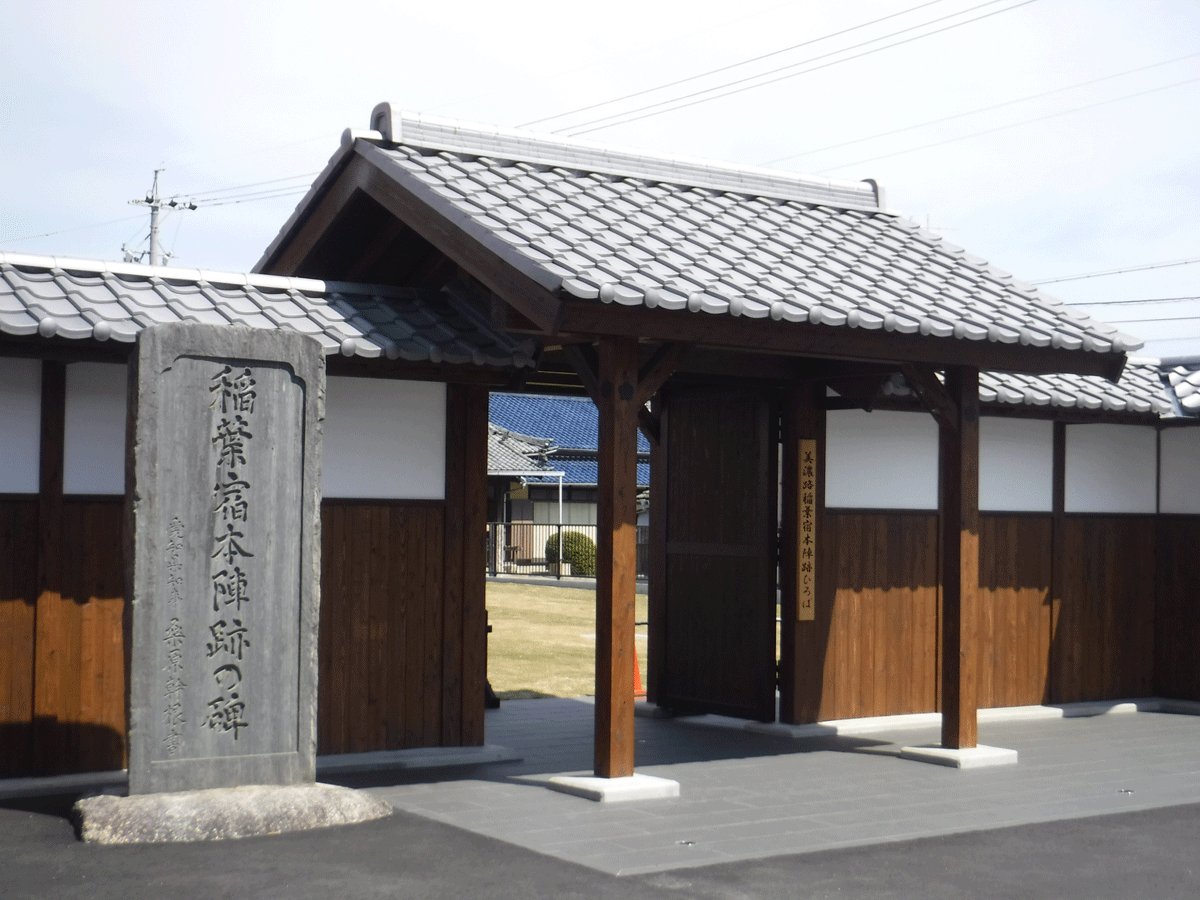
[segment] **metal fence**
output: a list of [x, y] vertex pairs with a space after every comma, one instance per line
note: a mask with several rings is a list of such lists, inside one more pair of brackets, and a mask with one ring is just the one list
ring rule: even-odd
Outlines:
[[[595, 577], [595, 558], [594, 549], [597, 537], [597, 525], [565, 525], [516, 522], [512, 523], [489, 523], [487, 538], [487, 568], [491, 575], [505, 574], [538, 575], [560, 577]], [[648, 526], [636, 526], [637, 573], [638, 577], [646, 577], [648, 550]], [[584, 552], [572, 559], [571, 544], [578, 540], [563, 536], [572, 532], [583, 535], [590, 541], [591, 553]], [[565, 543], [567, 548], [561, 563], [553, 557], [554, 546], [562, 547]], [[549, 542], [552, 558], [547, 560], [547, 546]]]

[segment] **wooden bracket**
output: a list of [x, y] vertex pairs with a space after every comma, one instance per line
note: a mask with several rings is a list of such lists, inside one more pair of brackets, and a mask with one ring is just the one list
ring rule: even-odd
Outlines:
[[836, 391], [839, 396], [849, 403], [866, 411], [870, 411], [878, 399], [887, 376], [876, 374], [847, 377], [826, 381], [826, 385]]
[[598, 355], [594, 346], [587, 344], [573, 344], [563, 347], [563, 352], [581, 380], [585, 389], [598, 408], [601, 404]]
[[691, 348], [687, 344], [667, 342], [661, 345], [639, 371], [636, 401], [640, 407], [648, 402], [672, 374], [676, 371]]
[[638, 411], [637, 416], [638, 428], [641, 432], [653, 446], [657, 447], [660, 442], [660, 420], [643, 406]]
[[933, 368], [927, 365], [912, 363], [901, 363], [900, 368], [905, 378], [928, 410], [939, 424], [953, 431], [958, 431], [958, 411], [957, 406], [950, 393], [937, 377]]

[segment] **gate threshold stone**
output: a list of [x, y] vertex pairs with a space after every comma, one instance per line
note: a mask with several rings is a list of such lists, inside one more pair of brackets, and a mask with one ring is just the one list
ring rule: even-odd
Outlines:
[[573, 776], [567, 775], [551, 777], [545, 785], [553, 790], [600, 802], [619, 802], [639, 800], [678, 798], [680, 791], [679, 782], [669, 779], [636, 773], [630, 776], [608, 778], [593, 776]]
[[286, 786], [259, 785], [125, 796], [100, 795], [78, 800], [74, 809], [80, 837], [82, 841], [106, 844], [167, 843], [224, 840], [286, 833], [368, 821], [392, 814], [391, 805], [367, 793], [338, 786], [318, 783]]
[[1018, 750], [979, 745], [969, 748], [948, 748], [937, 745], [901, 747], [900, 758], [962, 769], [970, 769], [1008, 765], [1016, 765], [1018, 761]]

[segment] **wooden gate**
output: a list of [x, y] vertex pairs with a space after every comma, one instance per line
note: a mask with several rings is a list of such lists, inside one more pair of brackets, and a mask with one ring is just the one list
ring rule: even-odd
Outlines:
[[773, 396], [757, 388], [691, 387], [672, 391], [667, 400], [659, 452], [665, 454], [666, 466], [656, 466], [667, 482], [655, 481], [653, 516], [665, 515], [665, 529], [652, 529], [666, 545], [659, 548], [663, 585], [654, 589], [657, 601], [651, 603], [651, 671], [657, 670], [654, 699], [662, 706], [690, 712], [708, 712], [763, 721], [775, 719], [777, 470], [778, 425], [777, 406]]

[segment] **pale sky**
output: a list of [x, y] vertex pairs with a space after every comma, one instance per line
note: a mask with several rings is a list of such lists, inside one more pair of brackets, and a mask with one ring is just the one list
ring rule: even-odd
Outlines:
[[[890, 206], [1009, 272], [1031, 281], [1196, 259], [1194, 263], [1045, 284], [1044, 290], [1149, 341], [1144, 353], [1200, 355], [1200, 171], [1200, 3], [1195, 0], [805, 0], [542, 2], [237, 2], [44, 2], [8, 4], [1, 47], [0, 249], [109, 260], [122, 259], [121, 244], [144, 247], [149, 214], [127, 201], [144, 196], [158, 167], [161, 193], [198, 201], [200, 209], [168, 215], [161, 234], [172, 265], [245, 272], [257, 261], [349, 127], [366, 128], [372, 107], [384, 99], [403, 109], [478, 123], [574, 134], [595, 118], [717, 87], [773, 83], [586, 133], [586, 138], [656, 151], [882, 183]], [[585, 112], [546, 119], [723, 67], [723, 72]]]

